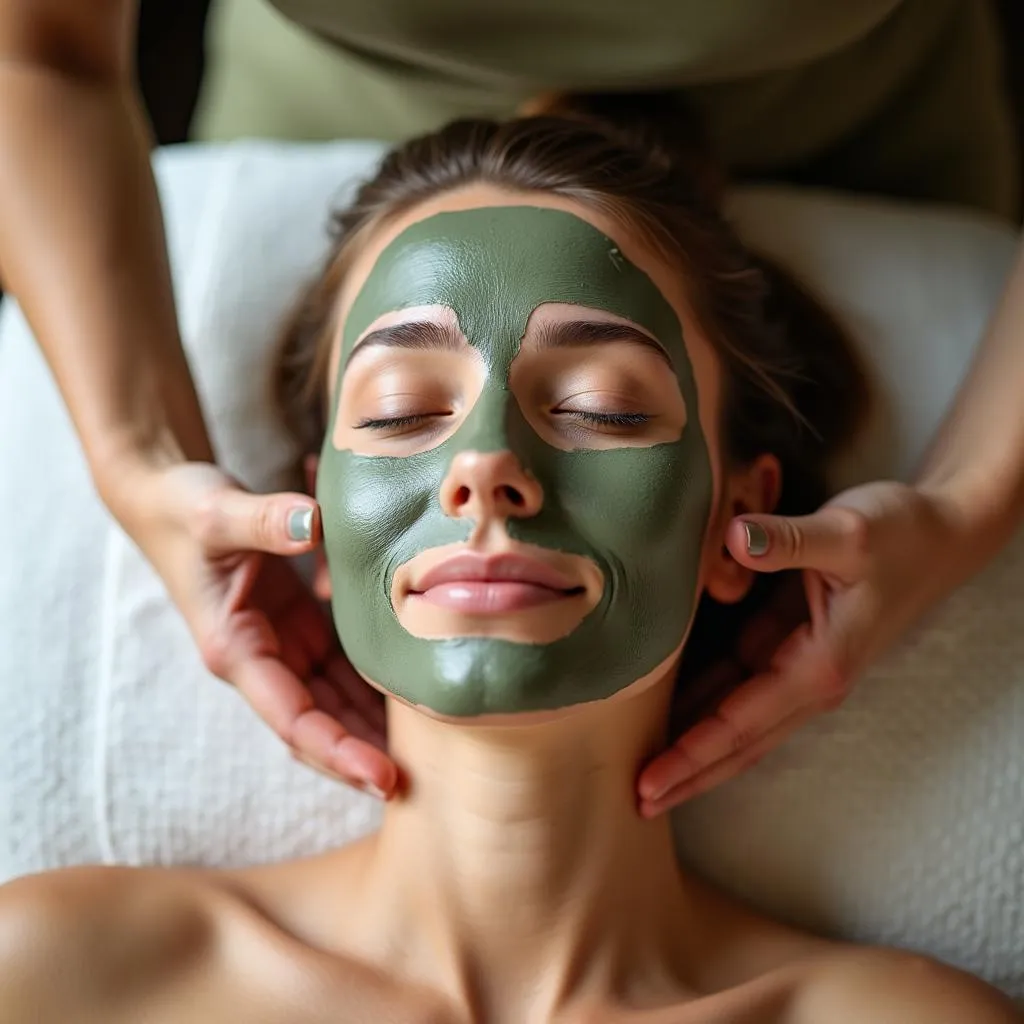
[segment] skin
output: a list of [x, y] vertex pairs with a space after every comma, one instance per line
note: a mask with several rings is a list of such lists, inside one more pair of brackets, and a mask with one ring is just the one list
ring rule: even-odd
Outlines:
[[[882, 1024], [1008, 1024], [1019, 1019], [1005, 998], [965, 975], [902, 952], [857, 949], [816, 939], [761, 918], [677, 869], [669, 824], [636, 816], [632, 780], [660, 742], [673, 683], [671, 665], [655, 679], [639, 680], [613, 699], [575, 705], [553, 716], [470, 726], [430, 715], [394, 697], [388, 703], [395, 754], [410, 769], [411, 787], [388, 806], [380, 833], [318, 858], [243, 871], [84, 869], [23, 879], [0, 890], [0, 1007], [10, 1023], [229, 1020], [240, 1015], [257, 1024], [383, 1020], [424, 1024], [543, 1021], [571, 1024], [861, 1024], [865, 1019]], [[701, 558], [700, 586], [741, 594], [750, 576], [722, 553], [722, 536], [737, 501], [755, 502], [771, 483], [769, 463], [727, 472], [719, 451], [713, 411], [720, 382], [710, 349], [697, 334], [684, 331], [699, 390], [715, 484], [715, 505]], [[496, 537], [507, 526], [510, 512], [493, 486], [496, 472], [521, 485], [525, 470], [497, 453], [456, 466], [463, 486], [480, 495], [473, 515]], [[652, 280], [661, 280], [685, 327], [688, 312], [670, 275], [620, 231], [612, 236]], [[444, 199], [448, 209], [501, 202], [505, 196], [467, 192]], [[363, 272], [375, 257], [372, 243], [358, 261]], [[422, 207], [407, 214], [409, 221], [429, 215]]]

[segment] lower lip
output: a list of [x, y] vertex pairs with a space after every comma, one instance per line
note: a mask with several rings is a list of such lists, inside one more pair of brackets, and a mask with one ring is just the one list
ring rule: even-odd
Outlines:
[[530, 608], [567, 598], [572, 594], [537, 584], [518, 581], [464, 581], [436, 585], [423, 592], [413, 595], [434, 605], [466, 613], [477, 614], [499, 613]]

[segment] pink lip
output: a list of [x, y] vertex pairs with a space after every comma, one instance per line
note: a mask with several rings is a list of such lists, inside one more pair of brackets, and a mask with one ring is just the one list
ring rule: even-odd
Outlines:
[[411, 594], [437, 605], [472, 614], [498, 613], [526, 608], [572, 596], [583, 589], [576, 582], [542, 561], [514, 554], [487, 556], [469, 552], [455, 556], [432, 568], [412, 587]]
[[423, 592], [441, 584], [469, 582], [525, 583], [562, 591], [574, 589], [578, 586], [577, 582], [542, 561], [517, 554], [482, 555], [472, 552], [465, 552], [446, 560], [430, 569], [413, 586], [413, 592]]

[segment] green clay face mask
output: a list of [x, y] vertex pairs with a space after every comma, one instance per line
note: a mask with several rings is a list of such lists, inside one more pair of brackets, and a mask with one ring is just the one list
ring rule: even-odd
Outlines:
[[[677, 314], [649, 278], [625, 258], [614, 242], [586, 221], [562, 210], [527, 206], [495, 206], [433, 215], [408, 227], [383, 250], [352, 305], [344, 326], [335, 410], [321, 454], [317, 488], [333, 590], [333, 613], [342, 644], [356, 669], [392, 694], [446, 716], [472, 716], [554, 709], [610, 697], [656, 669], [680, 645], [695, 610], [701, 554], [712, 502], [712, 469], [698, 414], [697, 389]], [[453, 459], [466, 452], [511, 451], [525, 471], [541, 485], [544, 500], [536, 514], [506, 520], [507, 532], [514, 540], [587, 558], [600, 569], [604, 585], [596, 605], [570, 633], [546, 644], [477, 636], [425, 639], [411, 635], [397, 619], [390, 596], [396, 570], [422, 551], [468, 540], [473, 522], [446, 514], [438, 496]], [[601, 310], [637, 324], [661, 343], [686, 406], [686, 422], [675, 440], [643, 446], [568, 450], [548, 444], [530, 424], [510, 386], [510, 375], [532, 313], [550, 302]], [[419, 306], [444, 306], [453, 311], [469, 345], [483, 358], [483, 389], [454, 433], [432, 448], [404, 457], [359, 454], [337, 448], [333, 440], [342, 378], [356, 342], [383, 314]]]

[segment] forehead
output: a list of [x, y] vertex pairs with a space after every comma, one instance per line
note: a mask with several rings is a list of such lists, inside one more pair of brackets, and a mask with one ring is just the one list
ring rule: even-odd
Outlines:
[[[642, 244], [623, 228], [623, 224], [598, 210], [573, 199], [550, 192], [513, 190], [488, 183], [478, 182], [440, 193], [376, 224], [361, 242], [358, 252], [345, 276], [339, 299], [340, 322], [344, 322], [355, 298], [384, 250], [412, 225], [443, 212], [455, 212], [507, 206], [562, 210], [573, 213], [618, 243], [632, 262], [649, 272], [658, 269]], [[660, 280], [661, 289], [665, 293], [665, 282]]]
[[364, 332], [383, 315], [409, 307], [440, 305], [452, 308], [469, 343], [512, 359], [533, 310], [546, 303], [566, 303], [611, 312], [646, 328], [665, 345], [673, 362], [686, 361], [678, 315], [651, 279], [626, 256], [619, 244], [588, 221], [567, 210], [535, 205], [498, 205], [434, 213], [405, 227], [378, 253], [349, 309], [342, 334], [342, 354], [346, 357]]

